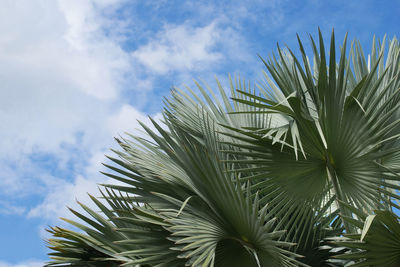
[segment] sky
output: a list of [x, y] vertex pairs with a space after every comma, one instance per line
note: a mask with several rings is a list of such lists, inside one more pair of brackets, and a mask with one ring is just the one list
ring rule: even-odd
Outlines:
[[334, 27], [338, 46], [348, 31], [350, 40], [358, 38], [368, 54], [374, 34], [378, 38], [399, 36], [400, 14], [400, 1], [311, 0], [217, 1], [161, 1], [109, 0], [2, 0], [0, 11], [0, 267], [40, 267], [48, 260], [45, 239], [49, 237], [45, 230], [47, 226], [64, 225], [58, 217], [74, 218], [65, 207], [77, 208], [76, 200], [88, 203], [87, 192], [97, 195], [99, 183], [112, 182], [98, 172], [104, 169], [101, 162], [107, 162], [105, 155], [111, 155], [110, 148], [117, 148], [113, 138], [127, 132], [140, 135], [138, 120], [149, 125], [148, 115], [160, 120], [163, 106], [163, 98], [168, 97], [171, 87], [195, 87], [193, 79], [200, 80], [216, 88], [216, 77], [226, 86], [228, 74], [255, 82], [261, 79], [264, 68], [258, 56], [266, 58], [274, 52], [277, 43], [297, 51], [296, 33], [308, 44], [308, 33], [317, 36], [319, 26], [327, 42]]

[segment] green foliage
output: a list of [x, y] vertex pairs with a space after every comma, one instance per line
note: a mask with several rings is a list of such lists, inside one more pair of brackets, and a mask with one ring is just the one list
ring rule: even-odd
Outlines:
[[338, 246], [345, 246], [353, 249], [353, 251], [337, 256], [335, 258], [346, 259], [350, 259], [356, 262], [350, 266], [380, 266], [385, 267], [400, 266], [400, 225], [398, 216], [391, 212], [386, 210], [376, 210], [373, 215], [368, 215], [357, 209], [354, 217], [359, 219], [343, 217], [347, 220], [359, 230], [357, 234], [345, 234], [344, 237], [333, 243]]
[[[353, 260], [360, 262], [361, 266], [398, 266], [399, 253], [397, 249], [400, 238], [397, 219], [388, 215], [398, 200], [400, 157], [400, 93], [400, 47], [396, 39], [390, 41], [387, 50], [385, 40], [378, 45], [375, 40], [367, 61], [358, 42], [353, 42], [348, 52], [346, 38], [337, 54], [333, 32], [328, 57], [322, 37], [319, 32], [319, 47], [311, 37], [312, 65], [299, 38], [300, 59], [288, 48], [283, 49], [278, 46], [278, 55], [263, 61], [270, 74], [264, 73], [265, 82], [252, 89], [245, 81], [230, 79], [230, 97], [217, 80], [219, 96], [215, 96], [212, 90], [197, 83], [197, 91], [174, 89], [171, 97], [167, 99], [162, 122], [152, 121], [154, 130], [143, 124], [147, 139], [131, 136], [117, 140], [122, 150], [115, 153], [107, 175], [120, 183], [103, 185], [102, 199], [91, 198], [101, 212], [96, 212], [81, 204], [87, 215], [72, 211], [83, 223], [65, 220], [82, 231], [76, 232], [56, 227], [49, 230], [53, 236], [49, 241], [51, 262], [47, 266], [311, 266], [343, 266]], [[341, 241], [338, 249], [326, 240], [340, 236], [344, 233], [357, 233], [349, 236], [353, 241]], [[367, 220], [364, 228], [361, 214], [371, 214], [374, 210], [377, 216]], [[382, 245], [389, 234], [394, 245]], [[380, 247], [374, 252], [365, 246]], [[387, 262], [376, 260], [387, 255]]]

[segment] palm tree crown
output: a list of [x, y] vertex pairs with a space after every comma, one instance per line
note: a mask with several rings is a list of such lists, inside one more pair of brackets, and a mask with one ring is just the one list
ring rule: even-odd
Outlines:
[[371, 54], [366, 58], [359, 42], [353, 42], [348, 50], [346, 36], [340, 50], [336, 52], [334, 32], [327, 57], [322, 35], [319, 31], [319, 45], [310, 37], [313, 56], [311, 61], [299, 37], [299, 58], [288, 48], [277, 48], [277, 55], [263, 61], [269, 74], [264, 73], [265, 81], [253, 87], [238, 78], [230, 81], [230, 96], [217, 80], [219, 95], [197, 83], [197, 91], [174, 89], [166, 102], [162, 123], [152, 120], [155, 130], [141, 124], [148, 138], [129, 136], [117, 140], [122, 149], [109, 158], [114, 164], [106, 165], [111, 172], [104, 174], [118, 181], [118, 185], [106, 184], [101, 191], [102, 199], [91, 197], [101, 212], [97, 212], [81, 204], [87, 215], [71, 210], [83, 223], [65, 220], [83, 231], [77, 232], [58, 227], [49, 229], [53, 236], [48, 242], [51, 249], [49, 266], [313, 266], [342, 266], [351, 263], [355, 266], [400, 266], [400, 225], [397, 217], [392, 211], [397, 208], [400, 166], [400, 54], [400, 46], [396, 39], [377, 43], [374, 38]]

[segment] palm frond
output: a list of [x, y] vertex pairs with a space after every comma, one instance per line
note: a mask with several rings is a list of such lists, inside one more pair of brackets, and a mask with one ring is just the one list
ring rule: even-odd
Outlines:
[[358, 211], [358, 219], [356, 220], [352, 218], [345, 218], [358, 229], [358, 233], [354, 234], [349, 234], [334, 243], [338, 246], [347, 247], [353, 251], [336, 256], [336, 258], [353, 260], [353, 264], [348, 266], [380, 266], [384, 267], [395, 266], [400, 266], [400, 225], [398, 216], [391, 212], [386, 210], [375, 210], [373, 215], [368, 215]]
[[[269, 92], [275, 92], [277, 87], [282, 92], [273, 97], [265, 93], [264, 97], [249, 93], [245, 94], [253, 101], [236, 99], [233, 100], [260, 109], [256, 112], [279, 114], [288, 122], [280, 126], [254, 129], [239, 128], [225, 125], [233, 134], [227, 134], [233, 138], [240, 136], [241, 143], [229, 143], [243, 151], [233, 150], [231, 154], [251, 156], [255, 162], [246, 170], [247, 176], [242, 179], [264, 182], [254, 184], [254, 188], [281, 188], [283, 202], [293, 205], [297, 202], [318, 199], [326, 192], [332, 192], [338, 199], [370, 211], [376, 208], [396, 206], [393, 201], [399, 198], [394, 192], [399, 181], [397, 163], [398, 156], [399, 120], [398, 115], [399, 105], [398, 99], [399, 95], [398, 56], [399, 46], [397, 40], [391, 41], [388, 57], [386, 59], [386, 66], [382, 66], [384, 51], [383, 45], [378, 52], [373, 51], [373, 65], [368, 69], [362, 50], [356, 43], [350, 53], [353, 65], [346, 56], [346, 38], [342, 47], [339, 65], [335, 61], [335, 40], [332, 32], [329, 61], [325, 54], [324, 43], [320, 32], [319, 50], [311, 37], [315, 65], [313, 74], [300, 39], [299, 41], [304, 67], [294, 55], [278, 47], [279, 59], [273, 58], [264, 62], [275, 82], [267, 80]], [[276, 147], [276, 143], [281, 143], [283, 147]], [[246, 111], [250, 114], [257, 113], [253, 111]], [[244, 169], [238, 169], [242, 174]], [[392, 62], [398, 65], [393, 67]], [[279, 96], [280, 102], [276, 100]]]
[[[110, 171], [103, 173], [119, 183], [102, 185], [101, 198], [91, 198], [99, 211], [95, 211], [81, 203], [84, 213], [71, 210], [82, 222], [66, 221], [80, 230], [74, 231], [57, 227], [48, 229], [53, 236], [48, 242], [51, 249], [49, 266], [244, 266], [343, 266], [350, 260], [358, 260], [358, 264], [374, 265], [381, 250], [367, 255], [366, 245], [370, 244], [379, 245], [387, 235], [397, 236], [397, 225], [387, 212], [393, 208], [400, 208], [397, 204], [400, 175], [400, 45], [396, 39], [379, 43], [374, 39], [371, 52], [367, 60], [359, 43], [353, 41], [348, 53], [346, 36], [338, 52], [333, 31], [328, 53], [320, 32], [317, 43], [310, 35], [312, 61], [308, 58], [305, 47], [299, 37], [300, 59], [288, 48], [277, 47], [277, 54], [266, 60], [262, 59], [269, 73], [264, 73], [265, 82], [253, 85], [240, 78], [229, 78], [229, 94], [217, 80], [218, 96], [204, 83], [195, 82], [197, 89], [173, 89], [170, 97], [165, 100], [162, 124], [151, 119], [154, 130], [142, 123], [146, 138], [129, 135], [116, 139], [122, 149], [109, 158], [112, 163], [106, 165]], [[341, 241], [341, 249], [332, 249], [325, 238], [339, 237], [344, 233], [358, 233], [349, 236], [350, 241]], [[365, 215], [377, 209], [375, 218], [366, 220], [368, 227], [364, 227]], [[331, 259], [338, 254], [342, 254], [339, 259]], [[374, 240], [378, 232], [382, 236]], [[394, 263], [398, 258], [390, 256]]]

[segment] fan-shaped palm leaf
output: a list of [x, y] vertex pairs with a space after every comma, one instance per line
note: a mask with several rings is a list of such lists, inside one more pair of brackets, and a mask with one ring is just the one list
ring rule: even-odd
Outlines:
[[[297, 59], [291, 50], [278, 48], [278, 56], [264, 62], [272, 78], [265, 74], [266, 83], [254, 89], [240, 79], [230, 80], [231, 100], [218, 82], [220, 96], [215, 96], [212, 90], [197, 83], [197, 91], [174, 89], [171, 98], [166, 99], [163, 124], [153, 121], [154, 131], [142, 124], [148, 139], [133, 136], [117, 139], [123, 151], [114, 151], [118, 157], [109, 157], [113, 164], [106, 165], [110, 170], [106, 175], [118, 181], [118, 185], [106, 184], [102, 199], [92, 198], [100, 213], [81, 204], [87, 215], [72, 211], [83, 223], [66, 220], [82, 231], [78, 232], [56, 227], [50, 230], [54, 237], [49, 240], [52, 260], [48, 266], [99, 266], [103, 265], [143, 266], [292, 266], [309, 264], [313, 266], [339, 266], [344, 262], [327, 260], [330, 256], [343, 252], [329, 249], [323, 239], [327, 237], [341, 234], [344, 227], [348, 233], [357, 230], [352, 212], [359, 209], [367, 213], [377, 208], [390, 209], [396, 205], [400, 163], [399, 143], [400, 131], [399, 95], [400, 47], [397, 40], [391, 40], [385, 60], [385, 40], [379, 47], [374, 40], [370, 57], [367, 61], [359, 44], [354, 42], [347, 58], [345, 39], [337, 65], [335, 42], [333, 33], [328, 57], [320, 32], [319, 49], [311, 37], [311, 47], [314, 54], [312, 66], [299, 39], [301, 60]], [[345, 220], [343, 225], [338, 214]]]
[[359, 230], [357, 234], [348, 234], [343, 238], [335, 242], [336, 245], [351, 248], [352, 252], [347, 253], [337, 256], [337, 258], [354, 260], [356, 262], [350, 266], [373, 266], [392, 267], [400, 265], [400, 225], [398, 216], [391, 212], [386, 210], [375, 210], [373, 215], [368, 215], [359, 210], [355, 210], [357, 219], [344, 217], [350, 223], [354, 225]]
[[[252, 100], [233, 99], [238, 102], [249, 105], [258, 109], [246, 113], [255, 114], [263, 113], [279, 115], [288, 119], [284, 126], [248, 129], [244, 127], [240, 130], [227, 125], [226, 127], [236, 133], [229, 136], [238, 138], [247, 144], [231, 144], [246, 151], [242, 153], [233, 150], [233, 154], [244, 154], [253, 158], [253, 166], [238, 171], [251, 174], [241, 179], [252, 181], [253, 190], [260, 190], [265, 196], [265, 201], [277, 203], [279, 209], [296, 206], [299, 201], [317, 207], [326, 194], [334, 196], [336, 199], [351, 203], [357, 207], [370, 211], [375, 208], [397, 206], [392, 200], [400, 197], [392, 191], [398, 188], [399, 131], [399, 89], [400, 84], [399, 71], [399, 45], [396, 39], [391, 42], [386, 62], [384, 63], [384, 44], [376, 51], [375, 41], [371, 57], [372, 66], [367, 65], [359, 43], [354, 43], [348, 60], [345, 54], [346, 50], [346, 39], [341, 50], [339, 65], [335, 60], [335, 41], [332, 33], [329, 62], [325, 55], [324, 43], [320, 32], [320, 50], [311, 37], [314, 54], [314, 72], [312, 70], [302, 44], [299, 40], [303, 66], [290, 50], [284, 50], [278, 47], [279, 59], [273, 58], [265, 64], [274, 80], [267, 79], [267, 88], [260, 87], [264, 92], [264, 96], [242, 92]], [[270, 90], [277, 87], [281, 90]], [[277, 143], [283, 144], [278, 148]]]

